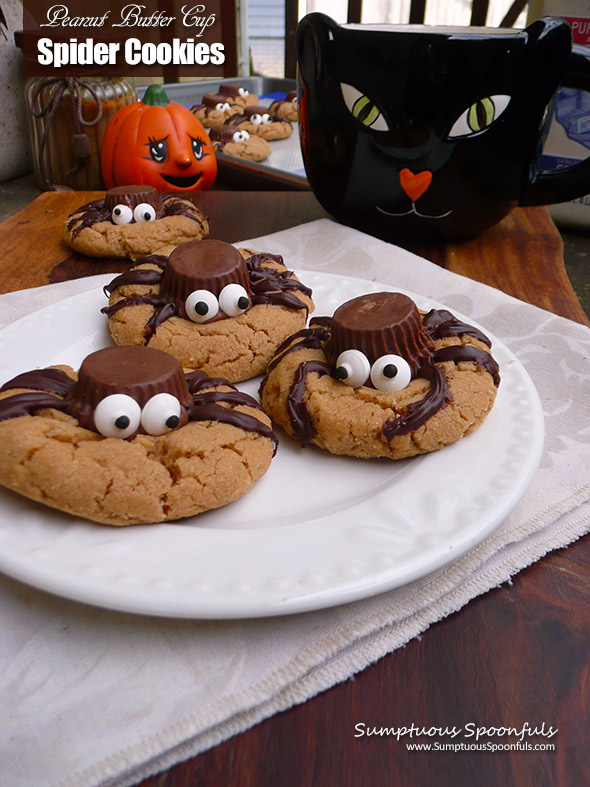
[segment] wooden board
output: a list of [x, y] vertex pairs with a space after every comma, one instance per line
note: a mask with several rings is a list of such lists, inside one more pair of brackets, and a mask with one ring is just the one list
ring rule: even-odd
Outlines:
[[[515, 209], [506, 219], [476, 239], [462, 243], [412, 246], [411, 250], [452, 271], [498, 288], [516, 297], [584, 324], [588, 321], [567, 277], [563, 263], [563, 243], [545, 208]], [[76, 253], [63, 242], [61, 235], [64, 222], [69, 213], [84, 203], [102, 196], [103, 192], [45, 192], [17, 214], [0, 224], [0, 244], [3, 260], [0, 270], [0, 293], [100, 273], [120, 272], [128, 267], [129, 262], [120, 260], [95, 260]], [[258, 192], [212, 191], [193, 195], [191, 199], [211, 220], [211, 237], [233, 242], [295, 226], [327, 215], [311, 192]]]

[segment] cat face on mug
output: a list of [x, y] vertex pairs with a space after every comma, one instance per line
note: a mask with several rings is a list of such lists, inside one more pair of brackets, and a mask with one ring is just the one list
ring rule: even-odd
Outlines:
[[[478, 44], [477, 35], [430, 34], [426, 28], [401, 34], [367, 26], [339, 26], [323, 14], [315, 14], [306, 28], [304, 18], [298, 37], [302, 150], [310, 184], [323, 206], [339, 219], [384, 236], [397, 229], [428, 235], [470, 235], [496, 222], [518, 202], [528, 167], [542, 141], [544, 122], [556, 81], [545, 79], [547, 47], [533, 46], [538, 37], [499, 31]], [[559, 60], [567, 59], [569, 40], [560, 34], [556, 51]]]

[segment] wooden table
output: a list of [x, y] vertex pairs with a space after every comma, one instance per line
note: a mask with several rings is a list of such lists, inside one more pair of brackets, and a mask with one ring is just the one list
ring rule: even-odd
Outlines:
[[[583, 538], [565, 550], [556, 551], [517, 575], [512, 584], [489, 592], [355, 677], [156, 777], [145, 780], [141, 787], [217, 786], [270, 787], [277, 785], [376, 785], [491, 785], [581, 785], [589, 782], [588, 713], [590, 662], [590, 538]], [[578, 322], [589, 324], [564, 272], [561, 238], [543, 207], [516, 211], [475, 241], [443, 247], [423, 246], [412, 249], [436, 263]], [[0, 292], [91, 274], [125, 269], [125, 262], [96, 263], [74, 254], [56, 236], [56, 227], [69, 211], [95, 194], [46, 194], [0, 226], [0, 247], [3, 251]], [[541, 725], [558, 727], [555, 752], [408, 752], [403, 741], [388, 737], [353, 737], [359, 721], [373, 727], [490, 725]], [[310, 192], [211, 192], [194, 198], [212, 220], [212, 236], [231, 241], [265, 234], [326, 215]]]

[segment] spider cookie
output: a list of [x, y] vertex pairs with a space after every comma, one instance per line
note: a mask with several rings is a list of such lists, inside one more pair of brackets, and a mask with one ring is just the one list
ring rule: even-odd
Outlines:
[[82, 206], [69, 215], [64, 225], [63, 236], [66, 243], [75, 250], [91, 257], [108, 258], [128, 258], [133, 259], [153, 253], [168, 253], [177, 246], [188, 241], [205, 237], [210, 233], [208, 219], [190, 201], [175, 197], [160, 195], [154, 187], [146, 185], [116, 187], [107, 191], [104, 199], [93, 201]]
[[311, 291], [286, 268], [280, 256], [243, 249], [239, 250], [221, 241], [208, 239], [184, 244], [173, 251], [169, 257], [154, 255], [141, 260], [126, 272], [116, 277], [104, 290], [110, 295], [109, 305], [101, 310], [108, 316], [110, 334], [118, 345], [145, 345], [168, 352], [180, 361], [184, 369], [199, 369], [212, 376], [222, 376], [233, 382], [249, 379], [264, 372], [276, 349], [287, 336], [305, 326], [308, 313], [313, 310]]
[[226, 121], [227, 125], [236, 127], [247, 131], [252, 135], [259, 136], [268, 141], [273, 141], [285, 139], [291, 136], [293, 132], [293, 128], [291, 123], [283, 117], [278, 115], [270, 114], [269, 109], [263, 106], [246, 106], [241, 112], [233, 115]]
[[270, 115], [278, 115], [283, 117], [290, 122], [297, 122], [298, 118], [298, 104], [297, 91], [295, 90], [287, 93], [285, 99], [277, 99], [270, 104], [269, 111]]
[[190, 516], [231, 503], [247, 492], [269, 467], [276, 443], [269, 420], [255, 400], [221, 379], [212, 379], [199, 370], [185, 375], [179, 363], [166, 353], [143, 347], [110, 347], [91, 354], [83, 362], [77, 375], [70, 367], [50, 367], [20, 374], [0, 388], [0, 436], [4, 449], [0, 456], [0, 485], [52, 507], [100, 523], [114, 525], [148, 524]]
[[238, 84], [234, 83], [222, 83], [219, 88], [219, 93], [224, 96], [226, 100], [231, 104], [246, 106], [251, 105], [259, 105], [260, 101], [259, 97]]
[[423, 315], [409, 297], [399, 293], [380, 292], [355, 298], [339, 307], [331, 318], [319, 318], [284, 342], [271, 362], [261, 387], [262, 406], [272, 419], [305, 446], [312, 443], [333, 453], [365, 458], [380, 457], [398, 459], [436, 450], [455, 442], [478, 427], [492, 408], [500, 380], [498, 366], [490, 353], [490, 341], [481, 331], [458, 320], [448, 311], [434, 309]]
[[268, 158], [271, 152], [270, 144], [264, 138], [251, 134], [246, 130], [237, 129], [233, 126], [222, 125], [210, 127], [209, 132], [214, 151], [256, 162], [260, 162]]
[[241, 105], [233, 106], [230, 104], [226, 97], [220, 94], [206, 94], [203, 98], [201, 103], [191, 106], [190, 110], [197, 118], [206, 129], [222, 124], [231, 116], [241, 109]]

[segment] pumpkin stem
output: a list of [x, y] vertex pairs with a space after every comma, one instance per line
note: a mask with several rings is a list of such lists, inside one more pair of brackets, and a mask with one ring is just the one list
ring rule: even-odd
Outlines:
[[170, 103], [170, 100], [166, 94], [162, 86], [158, 84], [152, 84], [147, 89], [142, 100], [143, 103], [149, 106], [165, 106]]

